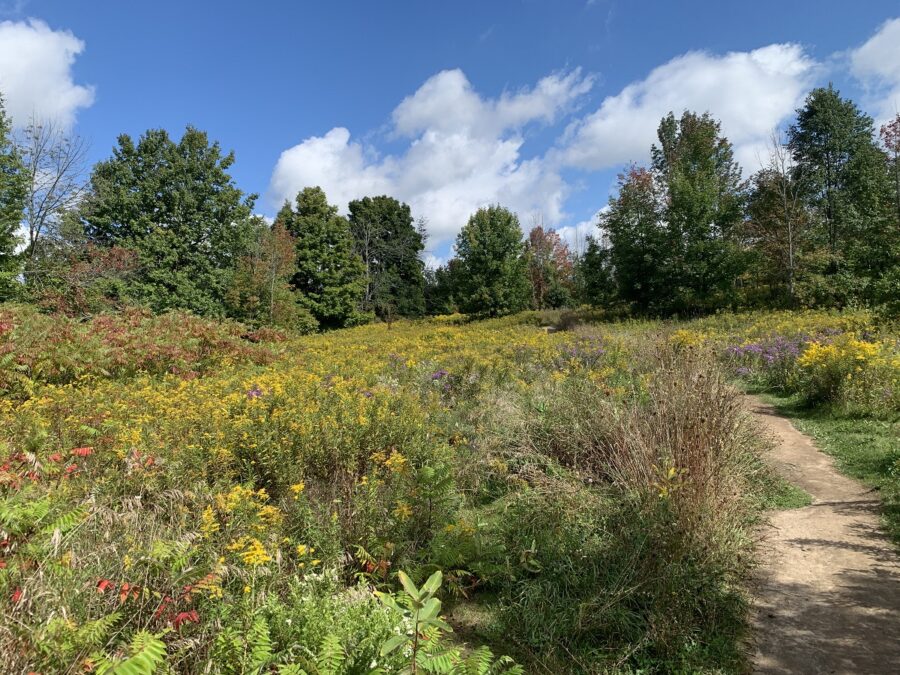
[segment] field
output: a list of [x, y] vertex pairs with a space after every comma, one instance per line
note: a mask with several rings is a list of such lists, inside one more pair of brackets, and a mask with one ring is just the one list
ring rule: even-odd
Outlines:
[[[102, 672], [333, 673], [398, 672], [414, 663], [419, 672], [489, 672], [516, 672], [500, 655], [510, 655], [527, 672], [739, 672], [745, 665], [747, 578], [755, 564], [754, 531], [766, 509], [803, 504], [804, 495], [774, 476], [763, 461], [767, 442], [742, 408], [741, 388], [771, 392], [853, 472], [881, 486], [889, 524], [898, 532], [900, 353], [896, 333], [866, 312], [722, 315], [687, 323], [637, 321], [605, 323], [587, 314], [529, 313], [477, 323], [457, 315], [366, 326], [306, 337], [171, 314], [102, 315], [87, 323], [50, 317], [11, 304], [0, 310], [0, 642], [8, 672]], [[865, 457], [840, 438], [854, 432], [878, 436]]]

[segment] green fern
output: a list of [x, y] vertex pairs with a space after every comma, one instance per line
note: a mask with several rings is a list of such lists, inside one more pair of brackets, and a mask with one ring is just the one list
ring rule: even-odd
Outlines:
[[255, 673], [261, 670], [271, 662], [273, 653], [272, 643], [270, 637], [268, 624], [264, 617], [256, 617], [248, 634], [248, 645], [250, 653], [249, 666], [249, 672]]
[[75, 638], [78, 644], [88, 647], [96, 648], [102, 645], [106, 640], [111, 629], [117, 622], [121, 616], [120, 612], [114, 612], [108, 615], [92, 621], [88, 621], [77, 629]]
[[166, 654], [166, 647], [164, 642], [160, 639], [160, 635], [152, 634], [146, 631], [140, 631], [133, 637], [129, 647], [130, 655], [123, 660], [114, 659], [106, 655], [97, 656], [96, 669], [97, 675], [154, 675], [164, 662]]

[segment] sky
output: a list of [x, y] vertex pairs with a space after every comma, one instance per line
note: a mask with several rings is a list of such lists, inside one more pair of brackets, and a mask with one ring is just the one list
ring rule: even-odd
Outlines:
[[319, 185], [344, 212], [350, 199], [386, 193], [407, 202], [429, 230], [426, 259], [431, 266], [449, 258], [456, 233], [478, 207], [498, 202], [515, 210], [525, 229], [538, 222], [555, 229], [577, 249], [616, 187], [616, 176], [627, 164], [647, 162], [659, 119], [670, 111], [708, 111], [718, 119], [747, 175], [760, 166], [773, 131], [785, 127], [811, 87], [832, 83], [881, 123], [900, 110], [900, 2], [883, 0], [758, 0], [751, 2], [644, 0], [342, 1], [239, 1], [0, 0], [0, 88], [15, 126], [23, 127], [31, 117], [54, 120], [89, 141], [91, 163], [107, 158], [121, 133], [137, 137], [149, 128], [165, 128], [177, 139], [188, 124], [204, 130], [237, 156], [231, 173], [242, 190], [259, 195], [255, 210], [268, 217], [306, 185]]

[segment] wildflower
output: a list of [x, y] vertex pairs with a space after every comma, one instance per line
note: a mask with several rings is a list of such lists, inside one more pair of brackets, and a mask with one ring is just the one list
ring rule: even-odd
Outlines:
[[399, 520], [404, 522], [410, 518], [412, 514], [412, 509], [407, 503], [402, 501], [398, 501], [394, 510], [393, 515]]
[[299, 495], [305, 490], [305, 483], [302, 481], [291, 485], [290, 488], [291, 492], [293, 492], [295, 500], [299, 499]]
[[262, 397], [263, 392], [258, 385], [254, 385], [253, 387], [246, 392], [247, 398], [253, 400]]
[[205, 539], [208, 538], [215, 532], [219, 531], [220, 527], [215, 515], [211, 506], [207, 506], [201, 517], [201, 531]]
[[436, 381], [441, 379], [449, 374], [445, 369], [439, 369], [430, 375], [431, 380]]
[[401, 453], [396, 450], [392, 450], [391, 454], [384, 462], [384, 466], [392, 472], [401, 472], [406, 469], [407, 460]]

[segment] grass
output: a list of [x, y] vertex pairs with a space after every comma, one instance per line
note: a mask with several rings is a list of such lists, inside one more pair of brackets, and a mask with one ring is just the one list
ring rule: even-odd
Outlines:
[[850, 415], [833, 406], [811, 407], [806, 405], [796, 396], [787, 397], [768, 394], [764, 397], [775, 406], [779, 413], [789, 418], [800, 431], [812, 437], [820, 449], [834, 458], [836, 466], [843, 473], [859, 480], [878, 491], [883, 503], [882, 513], [885, 529], [900, 546], [900, 418], [886, 419]]

